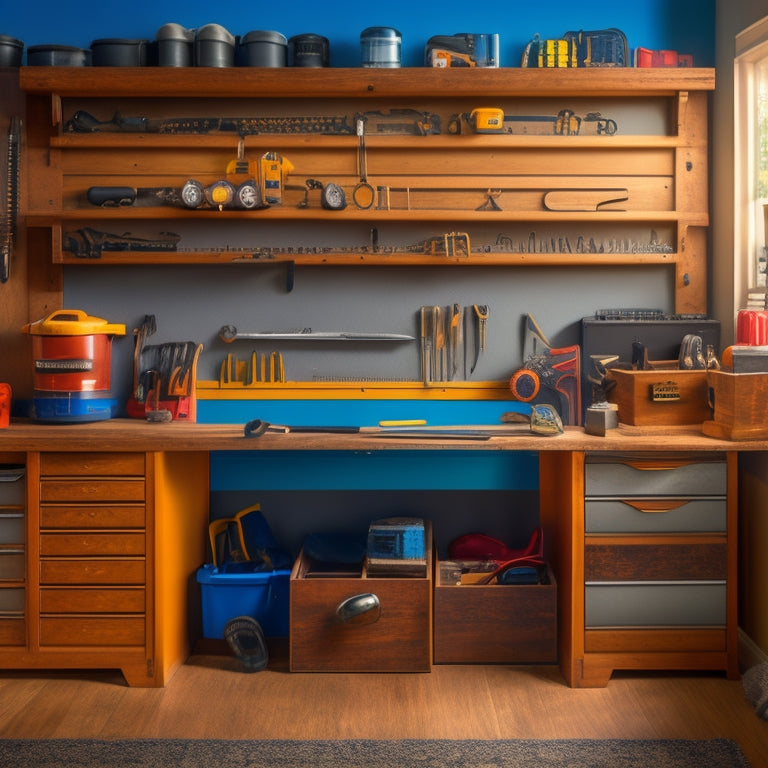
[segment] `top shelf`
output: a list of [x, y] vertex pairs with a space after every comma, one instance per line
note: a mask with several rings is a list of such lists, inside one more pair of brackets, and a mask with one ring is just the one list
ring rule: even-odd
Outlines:
[[105, 67], [27, 67], [19, 68], [20, 87], [28, 94], [54, 94], [60, 97], [97, 98], [115, 96], [143, 98], [162, 97], [235, 98], [371, 98], [394, 97], [432, 98], [441, 92], [457, 98], [470, 98], [591, 96], [634, 97], [670, 96], [685, 91], [712, 91], [715, 86], [715, 70], [710, 68], [584, 68], [562, 69], [518, 68], [479, 69], [399, 68], [395, 69], [357, 68], [200, 68], [143, 67], [139, 68]]

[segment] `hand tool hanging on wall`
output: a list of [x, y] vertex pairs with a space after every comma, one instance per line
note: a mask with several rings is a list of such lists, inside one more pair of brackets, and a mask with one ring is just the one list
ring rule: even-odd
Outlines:
[[12, 258], [17, 236], [17, 220], [19, 204], [20, 183], [21, 120], [17, 115], [10, 119], [8, 132], [6, 162], [6, 199], [2, 224], [0, 228], [0, 283], [6, 283], [9, 278]]
[[229, 343], [239, 340], [269, 340], [292, 341], [364, 341], [410, 342], [415, 340], [414, 336], [406, 334], [379, 332], [348, 332], [344, 331], [336, 332], [313, 331], [311, 327], [295, 331], [239, 332], [234, 325], [225, 325], [220, 328], [219, 335], [222, 340]]
[[418, 320], [420, 339], [421, 365], [421, 380], [426, 387], [434, 381], [455, 381], [461, 364], [463, 378], [466, 379], [466, 369], [465, 320], [470, 314], [460, 304], [454, 303], [447, 307], [428, 305], [420, 307]]

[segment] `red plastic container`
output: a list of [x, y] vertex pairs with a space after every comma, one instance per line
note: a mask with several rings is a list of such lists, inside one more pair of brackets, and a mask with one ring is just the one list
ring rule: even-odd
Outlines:
[[73, 393], [109, 391], [111, 370], [111, 345], [114, 335], [125, 335], [125, 325], [111, 324], [100, 318], [89, 316], [81, 310], [58, 310], [42, 320], [24, 326], [21, 330], [32, 336], [34, 364], [33, 387], [38, 392], [68, 392]]
[[736, 344], [753, 346], [768, 345], [768, 311], [764, 310], [739, 310], [737, 317], [737, 337]]

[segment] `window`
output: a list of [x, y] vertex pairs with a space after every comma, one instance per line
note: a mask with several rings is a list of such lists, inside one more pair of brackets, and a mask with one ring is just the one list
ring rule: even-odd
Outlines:
[[766, 291], [768, 219], [768, 16], [736, 36], [736, 48], [734, 92], [734, 156], [735, 202], [734, 223], [735, 255], [742, 264], [736, 275], [737, 295], [744, 306], [750, 293], [754, 303]]

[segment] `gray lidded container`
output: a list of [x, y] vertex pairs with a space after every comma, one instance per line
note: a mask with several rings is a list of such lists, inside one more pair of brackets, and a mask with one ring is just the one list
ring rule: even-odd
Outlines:
[[401, 34], [397, 29], [389, 27], [368, 27], [360, 33], [361, 55], [361, 62], [363, 67], [372, 68], [396, 68], [401, 66], [401, 48], [402, 38]]
[[216, 24], [208, 24], [196, 29], [194, 48], [194, 62], [197, 67], [229, 67], [234, 66], [235, 52], [235, 37], [223, 26]]
[[287, 60], [288, 66], [297, 67], [312, 67], [316, 68], [329, 66], [329, 40], [323, 36], [311, 33], [292, 36], [288, 39]]
[[148, 41], [143, 39], [104, 38], [91, 41], [92, 66], [110, 66], [141, 67], [147, 65]]
[[241, 37], [237, 49], [237, 65], [242, 66], [265, 67], [285, 67], [287, 62], [287, 38], [279, 32], [266, 30], [254, 30]]
[[23, 41], [4, 35], [0, 35], [0, 67], [18, 67], [22, 64], [24, 45]]
[[27, 65], [32, 66], [60, 66], [73, 67], [90, 66], [92, 58], [91, 50], [66, 45], [50, 44], [44, 44], [27, 47]]
[[158, 29], [156, 36], [157, 66], [184, 67], [192, 66], [194, 61], [194, 50], [195, 30], [186, 28], [177, 23], [167, 23]]

